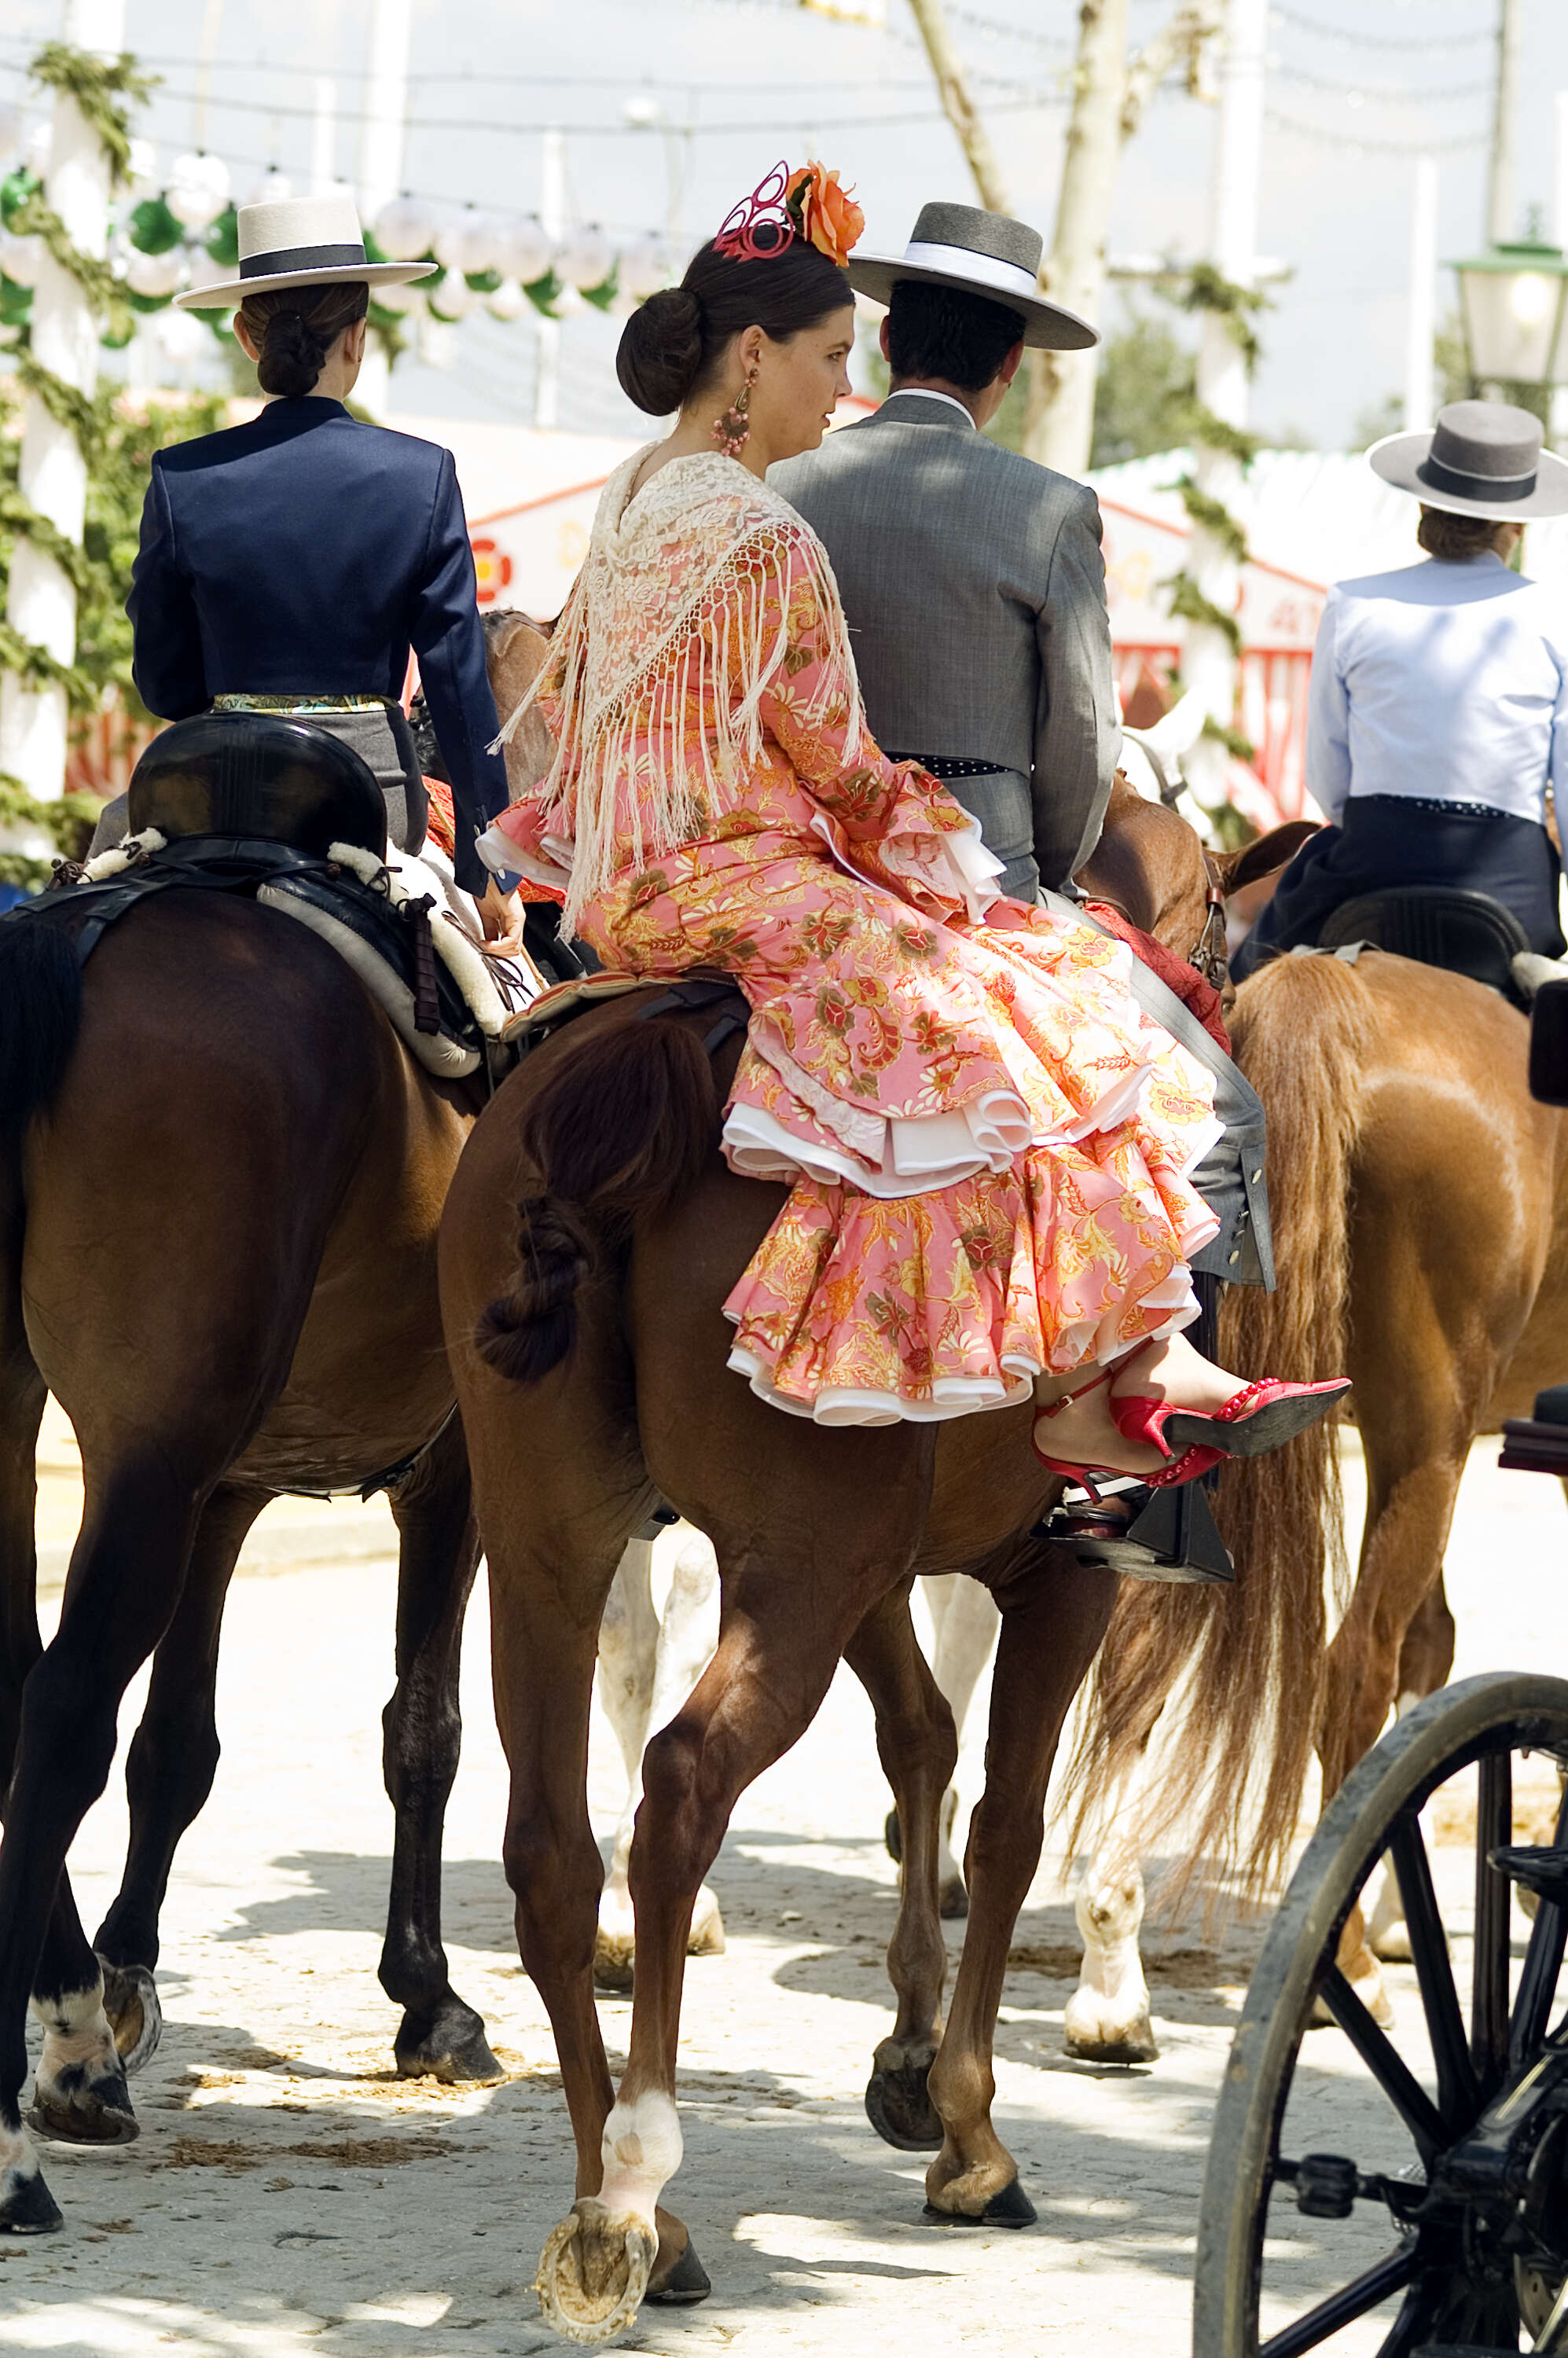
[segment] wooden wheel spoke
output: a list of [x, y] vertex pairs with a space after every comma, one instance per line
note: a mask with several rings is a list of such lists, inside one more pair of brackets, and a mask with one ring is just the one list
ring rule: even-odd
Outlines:
[[[1568, 1940], [1568, 1910], [1556, 1902], [1541, 1899], [1531, 1928], [1510, 2023], [1509, 2050], [1510, 2069], [1519, 2070], [1543, 2040]], [[1568, 1791], [1565, 1788], [1552, 1840], [1561, 1848], [1568, 1839]]]
[[1401, 2305], [1389, 2333], [1379, 2345], [1375, 2358], [1409, 2358], [1417, 2348], [1431, 2340], [1431, 2301], [1421, 2285], [1412, 2285]]
[[1402, 1818], [1391, 1833], [1389, 1848], [1397, 1877], [1435, 2066], [1440, 2108], [1454, 2134], [1474, 2123], [1480, 2107], [1480, 2090], [1469, 2049], [1425, 1843], [1415, 1814]]
[[1512, 1833], [1511, 1752], [1500, 1751], [1484, 1755], [1479, 1763], [1477, 1795], [1471, 2043], [1472, 2060], [1485, 2093], [1489, 2093], [1503, 2075], [1509, 2060], [1509, 1990], [1511, 1885], [1490, 1863], [1491, 1850], [1509, 1844]]
[[1425, 2160], [1454, 2142], [1454, 2132], [1336, 1964], [1326, 1974], [1321, 1988], [1322, 2000], [1404, 2123]]
[[[1258, 2358], [1300, 2358], [1409, 2285], [1416, 2267], [1416, 2246], [1413, 2239], [1261, 2344]], [[1391, 2346], [1396, 2353], [1407, 2346], [1397, 2342]]]

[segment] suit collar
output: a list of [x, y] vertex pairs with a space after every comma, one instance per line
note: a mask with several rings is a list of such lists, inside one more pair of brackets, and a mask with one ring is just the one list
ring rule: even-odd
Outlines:
[[868, 422], [880, 420], [945, 427], [952, 431], [975, 433], [979, 430], [970, 414], [952, 398], [914, 389], [904, 389], [890, 395]]

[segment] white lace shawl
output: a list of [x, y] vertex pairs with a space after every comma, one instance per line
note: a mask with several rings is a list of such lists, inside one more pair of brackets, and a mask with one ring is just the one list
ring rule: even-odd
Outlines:
[[[792, 568], [803, 568], [817, 603], [816, 646], [823, 715], [833, 698], [849, 697], [846, 752], [851, 760], [865, 728], [841, 602], [826, 552], [801, 515], [736, 461], [714, 453], [668, 462], [633, 499], [631, 486], [651, 446], [624, 461], [607, 481], [597, 510], [588, 555], [557, 625], [552, 658], [501, 730], [497, 744], [509, 741], [547, 676], [560, 680], [557, 759], [530, 795], [546, 805], [547, 833], [575, 845], [564, 919], [570, 927], [615, 871], [618, 819], [630, 822], [634, 863], [667, 853], [700, 833], [744, 768], [762, 760], [761, 700], [786, 650]], [[816, 712], [810, 707], [796, 716], [808, 729]]]

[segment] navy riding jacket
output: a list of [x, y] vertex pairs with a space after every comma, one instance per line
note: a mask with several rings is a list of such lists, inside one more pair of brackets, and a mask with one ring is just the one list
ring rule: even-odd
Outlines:
[[451, 452], [431, 443], [356, 421], [339, 401], [312, 395], [270, 401], [253, 421], [155, 454], [127, 610], [134, 630], [134, 676], [150, 711], [171, 721], [195, 715], [222, 693], [402, 696], [411, 646], [418, 655], [423, 689], [455, 796], [458, 882], [479, 893], [489, 881], [473, 839], [508, 802], [503, 758], [486, 750], [497, 729], [466, 521]]

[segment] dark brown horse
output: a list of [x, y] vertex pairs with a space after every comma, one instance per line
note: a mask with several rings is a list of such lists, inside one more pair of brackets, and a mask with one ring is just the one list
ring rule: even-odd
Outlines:
[[[434, 1261], [440, 1206], [481, 1097], [421, 1072], [348, 967], [302, 926], [246, 899], [166, 891], [112, 928], [83, 968], [53, 919], [28, 914], [0, 922], [0, 1779], [10, 1779], [0, 1861], [0, 2232], [36, 2232], [59, 2223], [20, 2118], [28, 1997], [46, 2024], [31, 2119], [54, 2137], [118, 2143], [136, 2134], [123, 2061], [155, 2038], [158, 1915], [177, 1843], [209, 1793], [219, 1752], [212, 1702], [223, 1598], [244, 1535], [270, 1498], [293, 1489], [343, 1489], [387, 1476], [400, 1542], [395, 1691], [386, 1712], [384, 1768], [396, 1828], [382, 1985], [404, 2012], [395, 2048], [401, 2071], [486, 2080], [500, 2076], [478, 2016], [451, 1990], [439, 1934], [440, 1833], [459, 1748], [458, 1671], [462, 1615], [478, 1560], [466, 1460], [441, 1339]], [[90, 1946], [63, 1866], [77, 1823], [107, 1779], [124, 1687], [156, 1648], [147, 1706], [127, 1762], [132, 1840], [123, 1887]], [[55, 1640], [42, 1650], [35, 1609], [34, 1450], [47, 1388], [69, 1412], [81, 1447], [86, 1504]], [[514, 649], [492, 639], [498, 691], [514, 700], [537, 661], [531, 633]]]
[[[934, 1427], [825, 1430], [770, 1410], [728, 1370], [723, 1302], [784, 1201], [784, 1189], [733, 1176], [715, 1152], [734, 1046], [712, 1066], [701, 1042], [708, 1014], [641, 1018], [626, 999], [584, 1017], [534, 1055], [492, 1103], [464, 1153], [442, 1228], [441, 1293], [492, 1582], [495, 1693], [512, 1781], [504, 1854], [524, 1963], [550, 2011], [577, 2146], [577, 2206], [546, 2244], [539, 2283], [547, 2318], [574, 2339], [600, 2342], [629, 2321], [643, 2297], [690, 2298], [705, 2284], [682, 2224], [655, 2204], [680, 2156], [675, 2062], [688, 1920], [740, 1792], [808, 1725], [842, 1657], [867, 1684], [903, 1833], [903, 1888], [889, 1959], [898, 2017], [876, 2053], [869, 2107], [893, 2143], [941, 2147], [926, 2175], [929, 2216], [1022, 2225], [1034, 2215], [991, 2120], [991, 2044], [1010, 1938], [1041, 1851], [1045, 1788], [1063, 1718], [1107, 1627], [1117, 1583], [1055, 1552], [1035, 1531], [1059, 1488], [1032, 1454], [1028, 1405]], [[589, 1714], [600, 1612], [624, 1544], [660, 1495], [709, 1536], [719, 1555], [722, 1598], [719, 1651], [682, 1711], [649, 1747], [631, 1867], [638, 1959], [629, 2065], [615, 2094], [593, 2005], [592, 1964], [601, 1866], [584, 1796]], [[907, 1600], [914, 1577], [968, 1573], [990, 1586], [1002, 1613], [983, 1799], [972, 1816], [966, 1868], [970, 1901], [964, 1951], [945, 2029], [940, 2014], [946, 1959], [935, 1892], [938, 1812], [956, 1755], [951, 1717], [914, 1641]], [[1095, 885], [1184, 953], [1206, 918], [1203, 865], [1185, 823], [1126, 792], [1115, 800]], [[1314, 1633], [1286, 1627], [1227, 1696], [1217, 1739], [1254, 1741], [1279, 1677], [1300, 1679]]]

